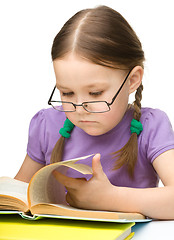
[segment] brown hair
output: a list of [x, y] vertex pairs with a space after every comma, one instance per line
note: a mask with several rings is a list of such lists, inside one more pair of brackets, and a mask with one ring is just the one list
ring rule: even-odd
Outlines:
[[[86, 59], [96, 64], [116, 69], [123, 69], [128, 70], [132, 69], [136, 66], [140, 66], [144, 68], [143, 64], [144, 60], [144, 53], [140, 42], [136, 34], [129, 24], [122, 16], [122, 15], [113, 9], [106, 6], [99, 6], [95, 8], [82, 10], [78, 12], [66, 22], [55, 38], [52, 47], [52, 60], [62, 58], [67, 54], [73, 52]], [[113, 153], [115, 159], [117, 159], [114, 169], [117, 169], [126, 164], [130, 176], [133, 177], [134, 168], [137, 158], [138, 147], [137, 138], [137, 134], [133, 132], [128, 142], [123, 148], [118, 151]], [[141, 116], [141, 102], [143, 86], [141, 84], [137, 90], [135, 96], [135, 100], [133, 104], [134, 110], [133, 117], [139, 121]], [[60, 137], [52, 152], [51, 162], [56, 162], [61, 160], [65, 141], [64, 137]]]

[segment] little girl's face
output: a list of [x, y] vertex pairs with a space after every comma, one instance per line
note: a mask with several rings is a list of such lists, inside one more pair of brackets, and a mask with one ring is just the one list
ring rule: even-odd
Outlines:
[[[128, 71], [113, 69], [92, 63], [91, 62], [73, 54], [70, 54], [65, 57], [61, 59], [57, 59], [53, 62], [56, 79], [56, 85], [60, 92], [61, 100], [64, 101], [72, 102], [76, 104], [80, 104], [87, 101], [106, 101], [110, 103], [127, 75]], [[87, 134], [95, 136], [103, 134], [109, 131], [119, 123], [123, 117], [126, 111], [128, 106], [129, 92], [129, 77], [126, 82], [121, 91], [114, 102], [110, 107], [112, 109], [108, 112], [102, 113], [90, 113], [85, 110], [82, 106], [77, 106], [75, 112], [66, 112], [66, 117], [76, 126], [84, 130]]]

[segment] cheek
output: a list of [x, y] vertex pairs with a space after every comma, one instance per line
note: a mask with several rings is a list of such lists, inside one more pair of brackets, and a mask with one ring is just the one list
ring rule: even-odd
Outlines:
[[119, 122], [121, 120], [125, 113], [128, 107], [129, 99], [129, 93], [127, 89], [124, 89], [124, 91], [121, 91], [117, 98], [113, 104], [112, 109], [113, 114], [117, 115], [117, 118], [119, 118]]
[[76, 113], [77, 112], [65, 112], [66, 117], [76, 126], [78, 126], [78, 119]]
[[103, 116], [101, 120], [102, 120], [102, 122], [105, 126], [105, 127], [108, 131], [110, 130], [118, 124], [121, 118], [119, 111], [118, 111], [115, 109], [111, 109], [111, 111], [110, 111], [104, 115]]
[[66, 117], [71, 121], [73, 122], [73, 114], [71, 113], [65, 112]]
[[120, 95], [120, 98], [116, 99], [116, 102], [113, 103], [113, 105], [111, 105], [111, 110], [103, 115], [103, 122], [105, 122], [107, 126], [111, 129], [117, 125], [122, 119], [128, 107], [128, 105], [129, 95], [124, 95], [124, 97]]

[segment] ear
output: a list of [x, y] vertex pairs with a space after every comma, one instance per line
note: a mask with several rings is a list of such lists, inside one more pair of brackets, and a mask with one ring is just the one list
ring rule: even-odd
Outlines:
[[129, 94], [133, 93], [140, 85], [142, 81], [144, 71], [142, 67], [141, 66], [137, 66], [135, 67], [134, 67], [130, 75], [129, 80]]

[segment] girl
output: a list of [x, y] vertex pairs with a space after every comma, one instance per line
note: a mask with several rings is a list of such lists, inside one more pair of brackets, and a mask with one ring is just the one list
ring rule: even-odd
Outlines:
[[[117, 11], [105, 6], [100, 6], [93, 9], [88, 9], [80, 11], [67, 21], [54, 40], [52, 48], [52, 57], [56, 79], [56, 84], [48, 102], [53, 108], [41, 110], [31, 120], [29, 132], [29, 138], [26, 157], [22, 166], [15, 178], [24, 181], [28, 182], [34, 173], [45, 165], [59, 161], [91, 154], [97, 153], [92, 160], [93, 176], [84, 179], [81, 174], [69, 169], [67, 177], [57, 172], [53, 173], [57, 180], [66, 186], [67, 192], [66, 198], [69, 204], [76, 207], [90, 209], [114, 211], [139, 212], [152, 218], [167, 219], [174, 219], [174, 134], [169, 120], [165, 113], [157, 109], [141, 108], [141, 100], [143, 87], [142, 83], [144, 64], [144, 54], [140, 41], [131, 27], [123, 17]], [[128, 105], [129, 95], [136, 91], [134, 104]], [[163, 181], [164, 187], [158, 188], [159, 178]], [[58, 89], [61, 97], [60, 102], [57, 95]]]

